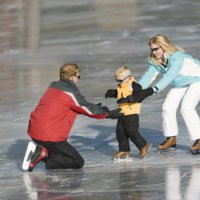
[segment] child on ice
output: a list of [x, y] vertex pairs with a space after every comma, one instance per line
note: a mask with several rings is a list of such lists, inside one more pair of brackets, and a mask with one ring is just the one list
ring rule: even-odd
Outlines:
[[140, 134], [138, 130], [139, 128], [139, 116], [141, 107], [141, 103], [138, 102], [142, 101], [146, 96], [152, 95], [144, 92], [140, 94], [141, 89], [142, 89], [140, 85], [136, 82], [134, 78], [131, 74], [131, 70], [125, 66], [121, 66], [115, 73], [116, 82], [120, 83], [117, 85], [117, 89], [110, 89], [105, 93], [105, 98], [112, 97], [119, 99], [117, 102], [119, 107], [124, 115], [119, 117], [116, 128], [116, 137], [119, 144], [119, 149], [114, 156], [114, 160], [117, 160], [121, 158], [129, 158], [130, 148], [129, 139], [134, 143], [139, 150], [139, 155], [142, 159], [147, 155], [149, 150], [151, 146]]

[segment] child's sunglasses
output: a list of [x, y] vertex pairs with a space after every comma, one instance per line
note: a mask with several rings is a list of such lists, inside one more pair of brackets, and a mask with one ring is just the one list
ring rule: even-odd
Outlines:
[[116, 79], [117, 82], [121, 83], [129, 77], [131, 76], [129, 75], [123, 79]]

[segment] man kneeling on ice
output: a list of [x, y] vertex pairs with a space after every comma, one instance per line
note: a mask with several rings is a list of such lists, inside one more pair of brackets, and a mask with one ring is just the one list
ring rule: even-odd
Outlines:
[[76, 118], [77, 114], [82, 114], [92, 118], [101, 119], [110, 118], [114, 119], [121, 115], [120, 109], [110, 111], [107, 107], [88, 102], [80, 92], [76, 85], [76, 84], [80, 78], [80, 68], [75, 64], [65, 64], [60, 69], [60, 80], [52, 82], [38, 104], [35, 109], [31, 114], [28, 129], [28, 134], [34, 142], [30, 142], [27, 148], [22, 167], [25, 170], [32, 171], [35, 166], [41, 161], [44, 161], [47, 169], [57, 169], [82, 168], [84, 164], [84, 160], [74, 147], [67, 141], [72, 127]]

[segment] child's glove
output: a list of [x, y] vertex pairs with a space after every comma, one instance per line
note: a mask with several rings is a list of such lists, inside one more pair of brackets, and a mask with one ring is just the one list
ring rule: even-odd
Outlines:
[[120, 98], [117, 102], [118, 104], [123, 103], [134, 103], [143, 101], [143, 100], [149, 96], [151, 96], [154, 92], [154, 90], [151, 86], [150, 88], [144, 89], [135, 93], [132, 95], [128, 96], [125, 98]]
[[125, 115], [122, 113], [120, 113], [121, 109], [119, 108], [117, 109], [111, 110], [108, 112], [108, 116], [105, 118], [116, 119], [119, 117]]
[[105, 93], [105, 98], [110, 98], [108, 97], [112, 98], [116, 98], [117, 96], [117, 90], [114, 89], [110, 89], [106, 91], [108, 92]]
[[117, 101], [118, 104], [123, 103], [130, 103], [135, 101], [135, 100], [133, 95], [129, 95], [131, 96], [127, 96], [126, 98], [121, 98], [118, 100]]
[[105, 111], [103, 112], [109, 113], [110, 111], [108, 107], [106, 106], [101, 106], [101, 108]]

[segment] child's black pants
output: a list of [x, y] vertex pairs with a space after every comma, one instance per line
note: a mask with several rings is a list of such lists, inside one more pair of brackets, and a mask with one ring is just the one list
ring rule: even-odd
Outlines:
[[137, 114], [133, 114], [131, 115], [123, 116], [118, 118], [118, 120], [116, 128], [116, 134], [117, 140], [119, 144], [119, 151], [130, 151], [129, 139], [134, 143], [139, 150], [141, 150], [147, 143], [145, 139], [141, 136], [138, 130], [139, 128], [139, 115]]

